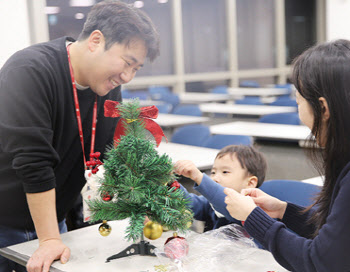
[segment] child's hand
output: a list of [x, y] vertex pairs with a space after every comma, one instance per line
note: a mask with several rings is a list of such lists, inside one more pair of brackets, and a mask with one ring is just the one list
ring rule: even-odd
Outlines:
[[270, 217], [282, 219], [284, 215], [287, 205], [287, 203], [269, 195], [259, 189], [255, 188], [251, 188], [247, 189], [242, 189], [241, 194], [250, 196], [252, 198], [256, 205], [263, 209]]
[[195, 181], [199, 186], [201, 182], [203, 177], [203, 173], [196, 167], [192, 161], [186, 160], [180, 160], [176, 162], [174, 166], [175, 172], [180, 175], [182, 175], [193, 180], [194, 181]]
[[143, 223], [144, 225], [150, 221], [152, 221], [147, 217], [149, 216], [145, 216], [144, 222]]

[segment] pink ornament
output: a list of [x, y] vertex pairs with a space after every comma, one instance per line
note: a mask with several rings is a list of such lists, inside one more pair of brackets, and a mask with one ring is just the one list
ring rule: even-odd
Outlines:
[[171, 258], [172, 259], [181, 259], [187, 255], [189, 250], [189, 246], [185, 238], [179, 236], [178, 237], [176, 233], [174, 233], [174, 237], [171, 237], [166, 240], [164, 247], [164, 251], [167, 257]]

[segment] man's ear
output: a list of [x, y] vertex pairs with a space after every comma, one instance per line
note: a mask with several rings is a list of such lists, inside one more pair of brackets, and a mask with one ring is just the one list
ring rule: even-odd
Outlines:
[[258, 183], [258, 178], [255, 176], [250, 176], [249, 178], [248, 176], [248, 181], [247, 188], [256, 188]]
[[102, 45], [104, 48], [104, 44], [105, 42], [103, 33], [99, 30], [94, 30], [90, 35], [88, 39], [88, 47], [91, 52], [93, 52]]
[[328, 121], [330, 117], [330, 114], [328, 104], [325, 98], [324, 97], [320, 97], [319, 100], [322, 111], [322, 120], [324, 121]]

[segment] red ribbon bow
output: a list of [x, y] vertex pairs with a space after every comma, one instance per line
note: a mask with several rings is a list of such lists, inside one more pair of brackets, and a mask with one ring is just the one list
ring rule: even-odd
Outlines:
[[[154, 137], [158, 147], [161, 141], [164, 136], [167, 142], [167, 139], [164, 133], [160, 126], [154, 121], [151, 119], [156, 119], [158, 116], [158, 111], [157, 107], [153, 105], [154, 106], [150, 106], [144, 107], [139, 108], [140, 112], [139, 118], [143, 120], [145, 127]], [[120, 117], [120, 113], [116, 106], [120, 103], [115, 101], [110, 100], [106, 100], [104, 106], [104, 113], [106, 117]], [[115, 145], [117, 145], [119, 140], [122, 135], [125, 135], [125, 128], [122, 121], [126, 119], [121, 119], [118, 123], [115, 131], [114, 136]]]

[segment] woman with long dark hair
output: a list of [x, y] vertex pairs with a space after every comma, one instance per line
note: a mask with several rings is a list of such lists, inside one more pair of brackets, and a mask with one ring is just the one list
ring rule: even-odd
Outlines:
[[[279, 200], [266, 194], [257, 188], [243, 190], [241, 194], [229, 189], [225, 189], [227, 209], [231, 216], [245, 222], [244, 226], [250, 235], [256, 239], [267, 249], [272, 253], [277, 261], [288, 270], [305, 272], [310, 271], [350, 271], [350, 114], [350, 41], [344, 40], [337, 40], [316, 46], [307, 50], [294, 61], [293, 80], [297, 90], [296, 94], [300, 118], [304, 124], [310, 128], [318, 146], [314, 146], [312, 160], [319, 171], [325, 176], [324, 185], [315, 200], [314, 204], [306, 208]], [[288, 231], [287, 227], [294, 231]]]

